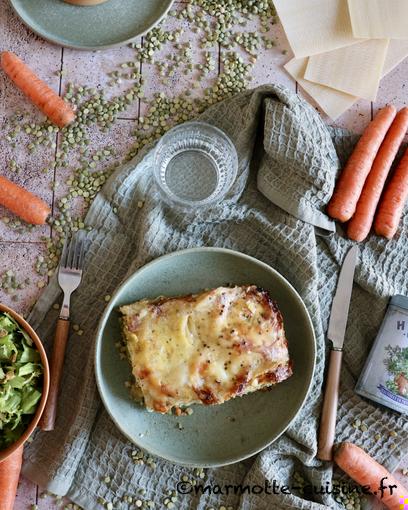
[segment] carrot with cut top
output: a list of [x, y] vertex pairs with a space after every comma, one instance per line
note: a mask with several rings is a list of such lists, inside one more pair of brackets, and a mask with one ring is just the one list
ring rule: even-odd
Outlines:
[[408, 490], [395, 477], [363, 450], [359, 447], [349, 442], [343, 442], [339, 446], [334, 455], [334, 460], [338, 466], [356, 482], [363, 487], [369, 489], [389, 510], [399, 510], [401, 497], [408, 498]]
[[380, 110], [379, 112], [363, 133], [340, 176], [336, 185], [334, 193], [328, 205], [327, 212], [333, 218], [345, 222], [351, 219], [355, 211], [357, 203], [360, 197], [364, 184], [386, 134], [396, 115], [396, 107], [389, 105]]
[[408, 198], [408, 149], [407, 149], [392, 176], [385, 190], [380, 202], [374, 225], [375, 231], [378, 235], [383, 236], [391, 240], [396, 233]]
[[18, 57], [13, 53], [9, 51], [1, 52], [1, 66], [5, 72], [15, 84], [53, 123], [62, 128], [73, 122], [75, 118], [75, 114], [70, 105], [66, 102], [44, 82]]
[[21, 468], [23, 457], [23, 446], [21, 446], [10, 455], [4, 461], [0, 462], [0, 510], [13, 510], [14, 506], [15, 498], [18, 485]]
[[375, 213], [383, 191], [385, 183], [400, 146], [408, 129], [408, 107], [405, 107], [398, 113], [385, 138], [376, 157], [371, 170], [367, 178], [354, 215], [348, 224], [347, 233], [350, 239], [360, 242], [364, 240], [370, 232], [374, 219]]
[[28, 223], [33, 224], [45, 224], [47, 217], [51, 214], [51, 210], [45, 202], [35, 195], [0, 175], [0, 204], [14, 213]]

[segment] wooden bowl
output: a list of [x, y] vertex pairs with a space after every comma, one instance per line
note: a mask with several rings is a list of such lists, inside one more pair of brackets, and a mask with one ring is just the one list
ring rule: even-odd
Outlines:
[[32, 420], [23, 434], [16, 442], [5, 449], [0, 451], [0, 462], [2, 462], [19, 449], [24, 444], [34, 431], [40, 419], [45, 406], [48, 395], [50, 378], [49, 364], [45, 350], [38, 336], [28, 323], [24, 319], [23, 317], [8, 307], [0, 303], [0, 312], [6, 312], [11, 315], [28, 334], [32, 340], [40, 355], [43, 368], [43, 379], [42, 396]]

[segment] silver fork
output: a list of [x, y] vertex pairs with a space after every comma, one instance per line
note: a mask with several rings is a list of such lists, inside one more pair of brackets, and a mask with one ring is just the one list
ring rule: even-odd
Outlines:
[[71, 295], [80, 285], [82, 278], [83, 262], [85, 250], [85, 232], [79, 231], [69, 242], [67, 237], [64, 243], [58, 274], [58, 282], [64, 294], [64, 298], [56, 328], [50, 366], [50, 386], [49, 393], [45, 409], [40, 424], [42, 430], [47, 431], [54, 430], [55, 425], [59, 390], [63, 369], [66, 347], [69, 333], [70, 321], [70, 303]]

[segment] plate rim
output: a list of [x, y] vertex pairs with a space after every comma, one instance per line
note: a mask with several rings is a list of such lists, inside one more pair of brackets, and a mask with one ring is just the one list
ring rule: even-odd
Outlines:
[[[295, 420], [302, 409], [311, 390], [314, 378], [316, 368], [317, 348], [317, 343], [315, 329], [307, 308], [303, 300], [297, 291], [289, 281], [275, 269], [271, 266], [256, 258], [241, 252], [227, 248], [209, 247], [194, 247], [171, 252], [155, 258], [140, 267], [125, 279], [119, 286], [112, 295], [111, 300], [105, 309], [98, 324], [95, 335], [94, 348], [94, 372], [99, 395], [104, 407], [110, 418], [118, 429], [131, 443], [153, 455], [165, 460], [185, 467], [216, 468], [238, 463], [258, 454], [268, 447], [282, 436], [293, 421]], [[222, 462], [202, 462], [196, 463], [182, 462], [158, 452], [155, 448], [147, 448], [141, 445], [123, 429], [121, 425], [112, 414], [103, 393], [102, 387], [102, 377], [99, 360], [100, 360], [102, 332], [113, 309], [113, 303], [122, 290], [128, 283], [133, 278], [139, 273], [157, 262], [184, 254], [199, 253], [203, 252], [224, 253], [239, 257], [254, 262], [259, 265], [263, 266], [266, 270], [271, 271], [288, 286], [297, 298], [304, 311], [312, 337], [312, 366], [310, 378], [298, 409], [294, 415], [285, 423], [281, 431], [276, 437], [244, 455], [240, 454], [233, 456], [229, 456], [228, 459]]]
[[158, 19], [151, 24], [143, 31], [121, 42], [107, 45], [103, 45], [93, 46], [77, 44], [68, 44], [57, 38], [51, 37], [40, 31], [32, 27], [29, 21], [25, 19], [16, 6], [16, 0], [8, 0], [14, 12], [20, 21], [35, 34], [46, 41], [58, 46], [83, 51], [101, 51], [124, 46], [133, 42], [139, 37], [143, 36], [146, 34], [161, 22], [168, 14], [176, 0], [165, 0], [168, 4], [168, 5]]

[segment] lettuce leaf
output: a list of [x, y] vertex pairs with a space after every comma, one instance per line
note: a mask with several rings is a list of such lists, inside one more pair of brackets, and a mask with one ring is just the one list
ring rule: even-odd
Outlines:
[[18, 348], [13, 340], [13, 334], [8, 334], [0, 339], [0, 361], [11, 360], [13, 353], [17, 355], [18, 351]]
[[31, 420], [41, 397], [43, 370], [39, 353], [33, 346], [33, 342], [29, 336], [9, 314], [0, 312], [0, 451], [15, 442], [21, 436]]

